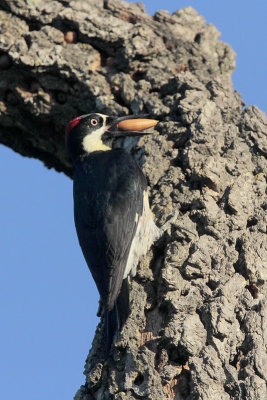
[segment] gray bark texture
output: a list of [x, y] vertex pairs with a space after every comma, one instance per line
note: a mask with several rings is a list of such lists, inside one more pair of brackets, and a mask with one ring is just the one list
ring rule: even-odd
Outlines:
[[64, 150], [64, 126], [73, 117], [94, 111], [118, 115], [144, 112], [161, 121], [150, 136], [113, 144], [129, 147], [142, 167], [150, 186], [150, 201], [157, 225], [161, 226], [178, 209], [179, 214], [176, 222], [140, 262], [137, 275], [131, 282], [131, 313], [121, 333], [116, 337], [109, 358], [105, 361], [103, 339], [104, 325], [101, 319], [85, 366], [86, 383], [76, 393], [75, 400], [107, 399], [149, 399], [154, 400], [267, 399], [267, 329], [266, 188], [267, 122], [265, 114], [255, 106], [246, 107], [238, 92], [233, 90], [231, 74], [235, 67], [235, 54], [229, 45], [218, 40], [220, 34], [212, 24], [206, 25], [203, 17], [190, 7], [174, 12], [159, 11], [153, 16], [148, 15], [141, 3], [131, 4], [119, 0], [99, 1], [82, 1], [0, 0], [1, 39], [0, 44], [0, 142], [25, 156], [40, 158], [46, 166], [71, 175], [71, 167]]

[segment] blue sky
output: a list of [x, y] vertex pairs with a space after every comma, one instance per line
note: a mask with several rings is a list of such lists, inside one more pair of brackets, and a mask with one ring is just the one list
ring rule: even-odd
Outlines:
[[[79, 386], [84, 383], [83, 368], [98, 320], [95, 314], [98, 306], [98, 295], [78, 245], [74, 228], [72, 209], [72, 183], [68, 177], [45, 168], [40, 161], [24, 158], [1, 145], [0, 150], [1, 174], [0, 221], [0, 241], [1, 245], [0, 260], [1, 275], [0, 286], [0, 317], [1, 321], [0, 340], [0, 398], [11, 400], [62, 400], [72, 399]], [[241, 94], [247, 105], [254, 104], [266, 111], [266, 71], [267, 3], [262, 0], [256, 2], [235, 0], [216, 1], [212, 0], [178, 1], [145, 1], [147, 11], [152, 14], [159, 9], [174, 10], [191, 5], [203, 15], [208, 23], [213, 23], [222, 34], [221, 39], [231, 44], [237, 54], [237, 68], [233, 76], [234, 86]]]

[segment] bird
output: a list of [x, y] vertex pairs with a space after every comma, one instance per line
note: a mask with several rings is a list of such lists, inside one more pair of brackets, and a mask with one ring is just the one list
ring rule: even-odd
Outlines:
[[80, 246], [87, 264], [98, 289], [103, 307], [106, 324], [106, 350], [109, 352], [115, 333], [121, 330], [129, 314], [129, 279], [136, 274], [136, 270], [140, 257], [146, 253], [154, 242], [160, 235], [160, 230], [153, 221], [153, 215], [149, 205], [147, 181], [140, 167], [129, 152], [122, 148], [113, 148], [108, 144], [111, 138], [134, 136], [141, 136], [149, 133], [142, 131], [157, 124], [158, 120], [146, 119], [147, 115], [131, 115], [120, 117], [106, 115], [98, 113], [90, 113], [72, 119], [67, 125], [65, 131], [66, 150], [73, 166], [73, 183], [74, 217], [76, 230]]

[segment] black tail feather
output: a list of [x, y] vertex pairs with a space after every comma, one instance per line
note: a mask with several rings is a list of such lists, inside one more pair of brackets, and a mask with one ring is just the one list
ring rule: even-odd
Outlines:
[[117, 332], [121, 330], [129, 315], [129, 284], [127, 278], [123, 280], [121, 289], [118, 297], [115, 302], [113, 309], [110, 311], [105, 310], [106, 330], [106, 350], [107, 354], [109, 353], [114, 337]]
[[128, 278], [125, 278], [122, 283], [122, 286], [118, 297], [116, 301], [116, 305], [118, 320], [118, 329], [120, 330], [123, 326], [127, 319], [129, 315], [130, 308], [129, 307], [129, 285]]

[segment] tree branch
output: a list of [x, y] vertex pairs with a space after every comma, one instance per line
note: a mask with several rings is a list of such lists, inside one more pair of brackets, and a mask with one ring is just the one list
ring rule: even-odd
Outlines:
[[76, 400], [111, 399], [262, 399], [267, 397], [266, 317], [267, 313], [266, 290], [266, 208], [264, 172], [266, 168], [266, 115], [256, 107], [246, 107], [238, 93], [232, 90], [231, 76], [235, 63], [235, 56], [230, 46], [218, 40], [220, 34], [213, 25], [205, 25], [205, 20], [189, 7], [171, 14], [161, 10], [153, 17], [145, 13], [142, 4], [129, 4], [118, 0], [104, 1], [8, 1], [0, 0], [1, 35], [0, 52], [1, 85], [0, 90], [0, 142], [25, 156], [39, 158], [48, 166], [71, 176], [71, 167], [64, 150], [64, 127], [72, 117], [94, 111], [113, 114], [148, 113], [161, 120], [154, 135], [138, 140], [113, 143], [132, 148], [133, 154], [142, 165], [150, 186], [150, 202], [159, 226], [175, 211], [179, 209], [179, 218], [169, 233], [162, 238], [141, 261], [137, 275], [131, 285], [131, 315], [113, 346], [110, 358], [105, 361], [103, 351], [103, 323], [99, 324], [85, 368], [86, 384], [77, 392]]

